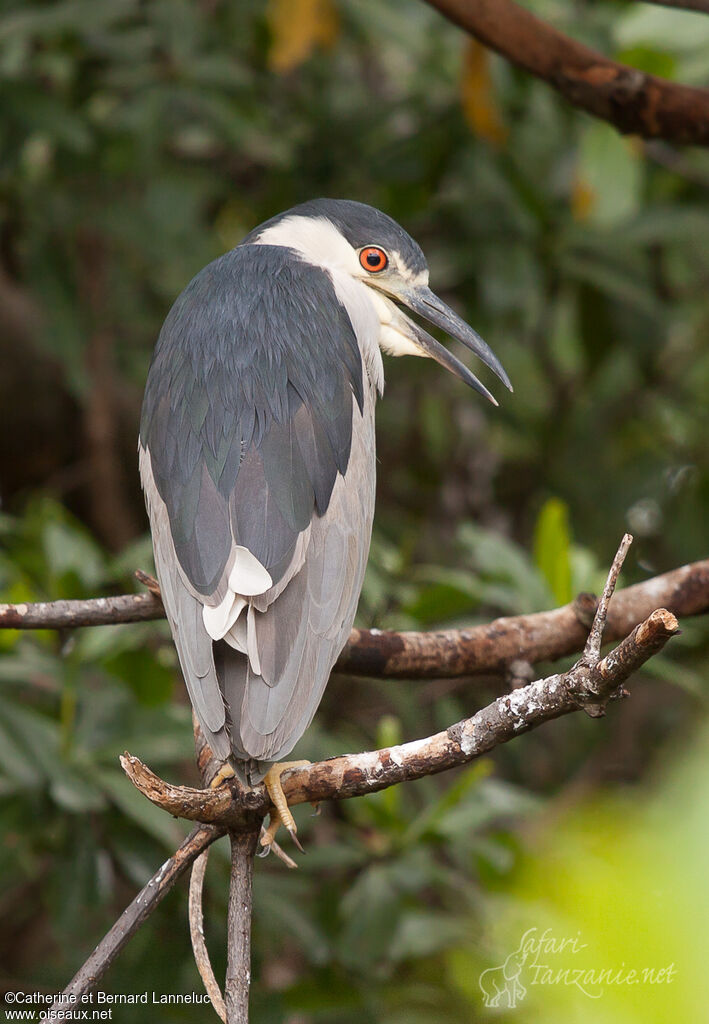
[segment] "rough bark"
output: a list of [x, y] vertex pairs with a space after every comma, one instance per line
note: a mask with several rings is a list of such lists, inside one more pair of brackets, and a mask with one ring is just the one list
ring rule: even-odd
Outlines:
[[225, 987], [225, 997], [227, 1024], [248, 1024], [249, 1014], [249, 996], [251, 977], [250, 955], [252, 907], [252, 886], [254, 859], [258, 837], [258, 828], [243, 832], [230, 832], [231, 852], [231, 875], [228, 914], [228, 962]]
[[[627, 678], [663, 647], [679, 631], [676, 617], [666, 609], [657, 609], [601, 661], [591, 664], [585, 655], [568, 672], [549, 676], [502, 696], [477, 713], [432, 736], [380, 750], [344, 755], [283, 773], [282, 784], [289, 805], [333, 799], [345, 799], [377, 791], [400, 782], [436, 774], [471, 761], [519, 735], [553, 719], [587, 707], [594, 718], [603, 713], [606, 703], [618, 694]], [[120, 759], [124, 770], [135, 786], [151, 801], [173, 815], [214, 824], [234, 830], [249, 828], [270, 809], [270, 800], [263, 784], [249, 791], [235, 782], [231, 788], [224, 786], [214, 790], [201, 790], [167, 784], [135, 757], [127, 753]]]
[[613, 125], [623, 133], [662, 139], [676, 143], [709, 145], [709, 90], [691, 87], [666, 80], [612, 60], [560, 32], [512, 0], [426, 0], [451, 21], [511, 62], [548, 83], [573, 105]]
[[[532, 663], [555, 660], [583, 649], [597, 604], [594, 595], [583, 594], [570, 604], [550, 611], [497, 619], [489, 623], [462, 629], [427, 632], [397, 632], [373, 630], [354, 630], [334, 669], [339, 672], [376, 678], [428, 679], [497, 674], [504, 675], [511, 664], [520, 660]], [[606, 642], [623, 638], [657, 607], [664, 607], [679, 618], [709, 613], [709, 559], [686, 565], [614, 593], [609, 609], [604, 634]], [[152, 593], [72, 601], [0, 606], [0, 628], [18, 629], [61, 628], [152, 620], [165, 617], [160, 597]]]

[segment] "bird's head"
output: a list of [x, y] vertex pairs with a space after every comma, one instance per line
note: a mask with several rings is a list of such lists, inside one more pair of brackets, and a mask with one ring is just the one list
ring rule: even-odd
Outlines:
[[370, 206], [350, 200], [317, 199], [293, 208], [255, 229], [244, 241], [289, 246], [313, 263], [338, 274], [345, 274], [367, 286], [380, 322], [380, 347], [391, 355], [415, 355], [433, 358], [497, 406], [496, 400], [471, 371], [403, 310], [408, 310], [439, 328], [471, 350], [512, 390], [508, 375], [486, 342], [428, 287], [429, 272], [424, 253], [412, 237], [389, 216]]

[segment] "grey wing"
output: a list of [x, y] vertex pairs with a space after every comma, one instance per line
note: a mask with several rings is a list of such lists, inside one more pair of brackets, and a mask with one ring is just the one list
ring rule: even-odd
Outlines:
[[231, 755], [231, 744], [226, 729], [226, 712], [223, 695], [215, 671], [211, 638], [204, 627], [203, 616], [203, 605], [185, 584], [174, 547], [167, 509], [159, 494], [153, 478], [149, 452], [140, 448], [140, 469], [151, 525], [156, 571], [160, 582], [163, 601], [192, 705], [211, 748], [218, 759], [225, 760]]
[[273, 601], [268, 594], [253, 599], [251, 615], [260, 672], [254, 672], [254, 660], [222, 643], [215, 645], [215, 663], [221, 689], [231, 713], [231, 737], [235, 758], [248, 763], [247, 773], [252, 783], [264, 776], [270, 762], [284, 758], [306, 730], [320, 702], [332, 668], [348, 638], [355, 615], [369, 551], [374, 504], [375, 477], [373, 399], [365, 404], [364, 416], [354, 409], [352, 449], [346, 477], [338, 477], [327, 512], [312, 521], [307, 552], [302, 566]]

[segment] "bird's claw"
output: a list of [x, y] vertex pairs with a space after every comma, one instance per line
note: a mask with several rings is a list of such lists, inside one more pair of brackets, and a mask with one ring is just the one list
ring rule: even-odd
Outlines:
[[235, 777], [235, 772], [232, 766], [228, 762], [224, 762], [218, 770], [211, 782], [209, 788], [211, 789], [215, 789], [228, 779]]
[[280, 780], [283, 773], [288, 770], [307, 766], [310, 762], [301, 760], [292, 762], [284, 762], [272, 765], [264, 779], [264, 784], [273, 804], [268, 828], [263, 831], [261, 837], [261, 846], [267, 850], [272, 846], [278, 829], [282, 823], [289, 833], [296, 847], [302, 853], [306, 853], [297, 837], [297, 827], [287, 803]]
[[[263, 858], [267, 857], [271, 851], [279, 859], [290, 869], [296, 869], [298, 864], [285, 852], [274, 839], [267, 845], [262, 847], [261, 851], [256, 856]], [[264, 836], [267, 830], [262, 825], [261, 836]]]
[[289, 833], [294, 844], [301, 854], [305, 854], [306, 852], [304, 848], [298, 838], [295, 830], [288, 829]]

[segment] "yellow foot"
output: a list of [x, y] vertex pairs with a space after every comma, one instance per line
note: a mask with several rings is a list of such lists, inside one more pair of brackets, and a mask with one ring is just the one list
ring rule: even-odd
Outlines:
[[270, 822], [268, 827], [261, 836], [261, 844], [265, 852], [271, 847], [278, 829], [282, 823], [285, 826], [298, 849], [302, 852], [305, 852], [297, 838], [297, 828], [289, 808], [281, 785], [280, 778], [284, 771], [294, 768], [306, 767], [311, 762], [304, 760], [288, 762], [273, 764], [263, 780], [274, 807], [270, 815]]
[[210, 788], [216, 788], [229, 778], [235, 777], [235, 772], [232, 766], [228, 762], [224, 762], [219, 769], [210, 784]]

